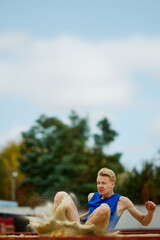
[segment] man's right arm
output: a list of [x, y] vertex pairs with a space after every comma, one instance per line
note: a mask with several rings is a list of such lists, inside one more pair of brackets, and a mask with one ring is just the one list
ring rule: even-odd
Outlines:
[[89, 211], [85, 213], [80, 216], [81, 221], [82, 220], [88, 216], [89, 212]]
[[[86, 217], [88, 216], [89, 212], [89, 211], [85, 213], [80, 216], [81, 221], [82, 220]], [[89, 202], [92, 197], [93, 197], [94, 193], [90, 193], [88, 196], [88, 200]]]

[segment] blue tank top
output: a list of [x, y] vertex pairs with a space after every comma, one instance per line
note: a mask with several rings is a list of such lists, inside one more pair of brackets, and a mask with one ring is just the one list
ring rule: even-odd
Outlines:
[[109, 205], [111, 211], [109, 223], [107, 227], [107, 231], [110, 232], [113, 230], [117, 223], [120, 218], [121, 217], [117, 215], [117, 205], [118, 201], [121, 196], [121, 195], [115, 193], [110, 197], [105, 199], [101, 199], [102, 196], [97, 192], [96, 192], [88, 203], [89, 208], [89, 212], [88, 216], [83, 220], [87, 220], [90, 215], [91, 215], [94, 210], [102, 204], [105, 203]]

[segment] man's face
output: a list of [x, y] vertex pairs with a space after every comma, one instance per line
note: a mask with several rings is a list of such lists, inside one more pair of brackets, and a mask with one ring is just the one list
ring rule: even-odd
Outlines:
[[108, 195], [108, 194], [113, 192], [113, 188], [115, 184], [116, 183], [112, 182], [108, 176], [98, 176], [97, 179], [97, 188], [98, 192], [102, 195]]

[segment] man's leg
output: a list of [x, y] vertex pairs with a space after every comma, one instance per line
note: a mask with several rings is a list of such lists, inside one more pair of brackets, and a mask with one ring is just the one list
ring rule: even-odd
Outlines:
[[106, 204], [101, 204], [100, 207], [99, 207], [90, 215], [85, 224], [87, 225], [92, 224], [96, 225], [95, 226], [97, 234], [98, 233], [104, 233], [106, 230], [109, 222], [110, 216], [110, 207]]
[[54, 205], [57, 206], [61, 203], [63, 199], [67, 197], [68, 198], [70, 198], [70, 204], [66, 209], [66, 213], [65, 211], [66, 216], [69, 221], [79, 221], [79, 216], [77, 208], [74, 203], [70, 196], [65, 192], [61, 191], [62, 192], [58, 192], [55, 196], [54, 201]]

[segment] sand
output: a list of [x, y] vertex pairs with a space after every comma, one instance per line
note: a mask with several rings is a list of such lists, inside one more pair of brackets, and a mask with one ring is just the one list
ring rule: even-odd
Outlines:
[[70, 203], [70, 199], [71, 198], [67, 197], [62, 200], [62, 203], [57, 206], [53, 204], [52, 203], [49, 207], [50, 216], [45, 216], [44, 214], [44, 221], [41, 221], [34, 217], [30, 217], [29, 219], [30, 223], [30, 226], [34, 228], [38, 233], [39, 235], [58, 236], [80, 236], [99, 235], [104, 235], [99, 232], [96, 231], [94, 224], [86, 225], [84, 225], [79, 222], [75, 222], [67, 220], [65, 213], [67, 207]]

